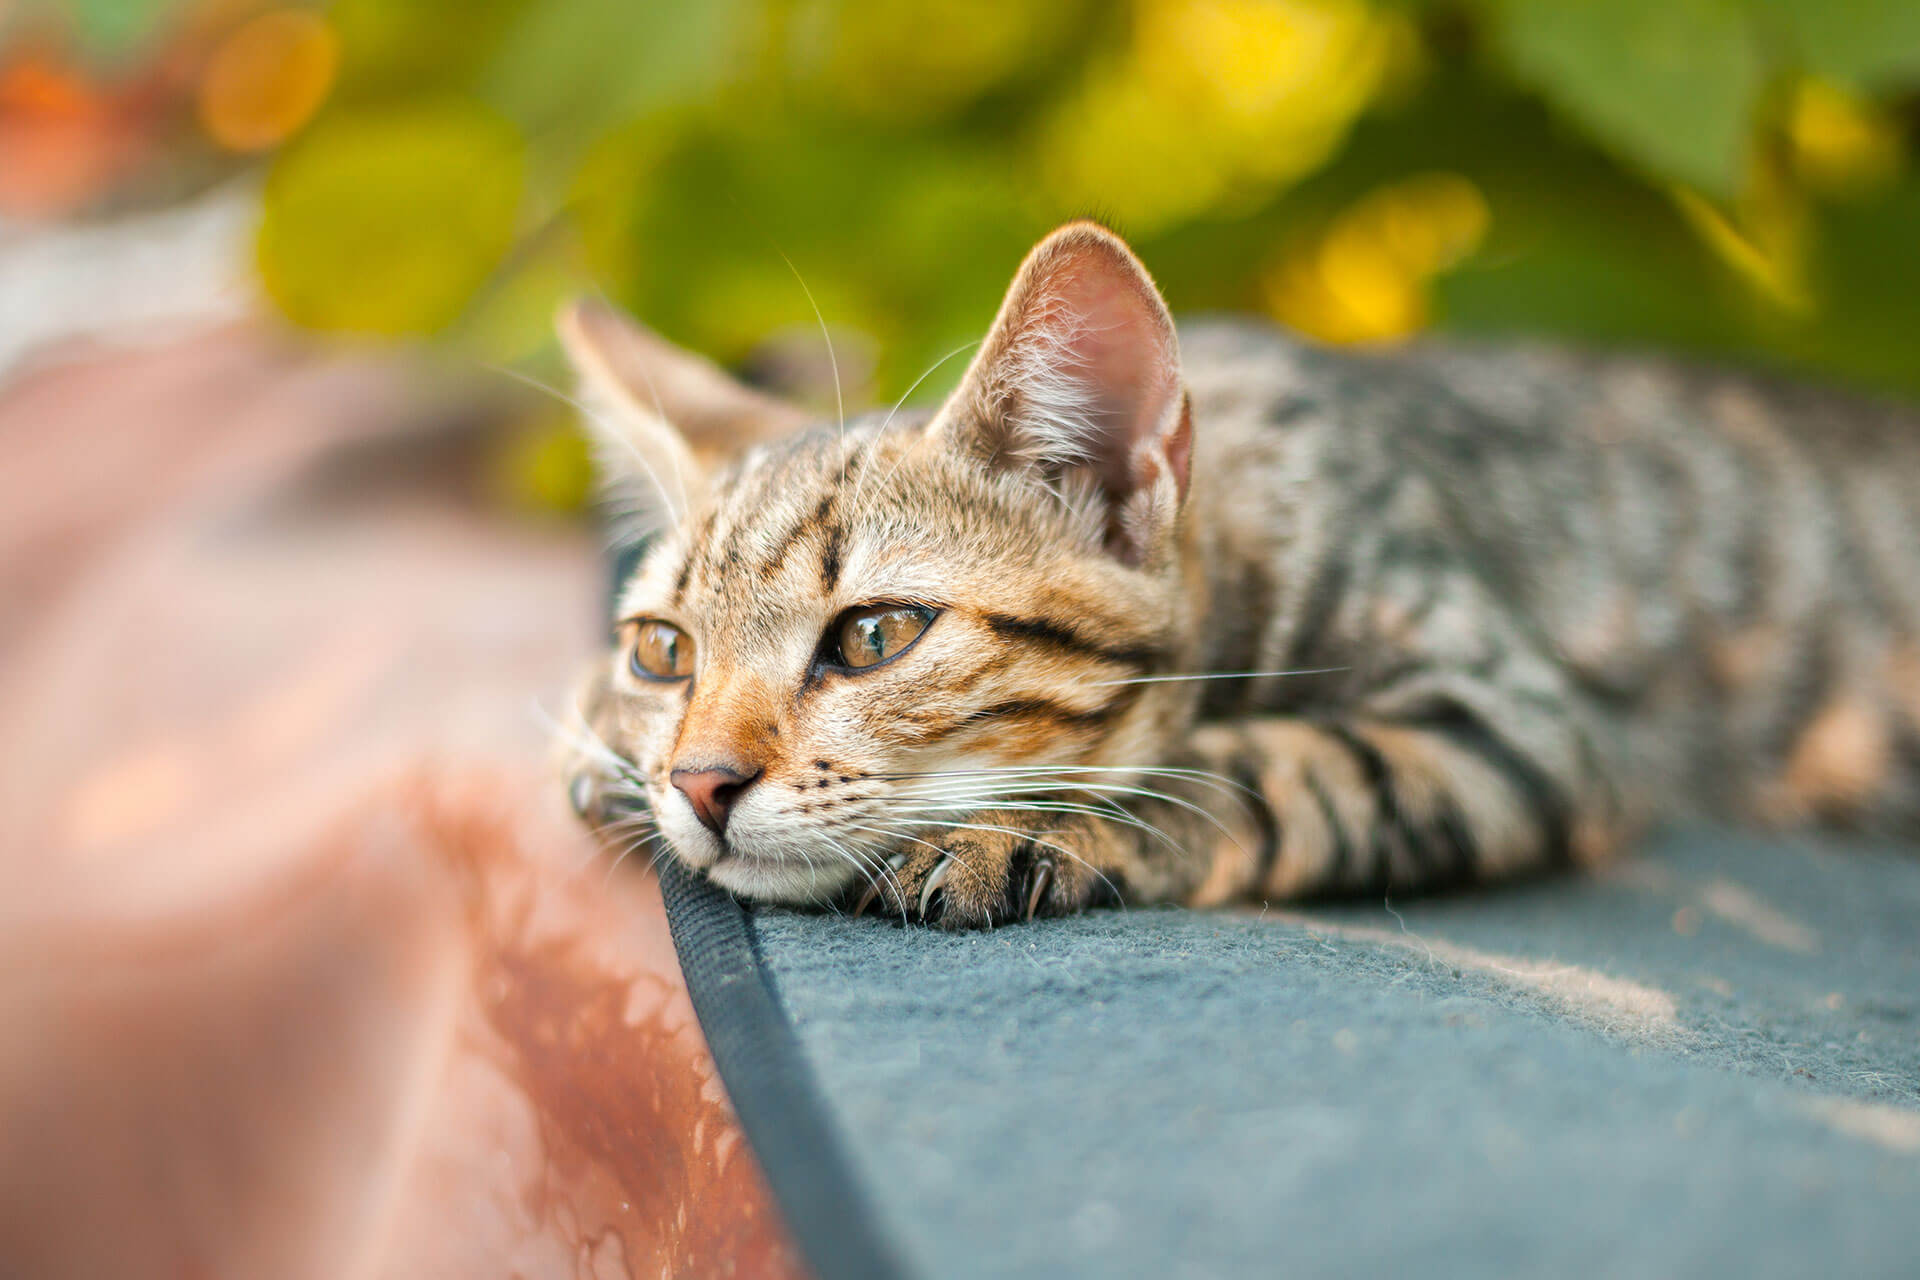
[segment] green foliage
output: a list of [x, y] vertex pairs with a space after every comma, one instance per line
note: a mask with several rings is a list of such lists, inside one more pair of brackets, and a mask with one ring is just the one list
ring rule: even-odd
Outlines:
[[[92, 61], [106, 63], [123, 61], [148, 43], [177, 6], [177, 0], [64, 0], [71, 8], [70, 14], [80, 38], [81, 52]], [[0, 6], [0, 34], [4, 34], [7, 15], [6, 6]]]
[[1496, 17], [1501, 48], [1517, 77], [1589, 129], [1595, 137], [1652, 174], [1689, 184], [1720, 197], [1732, 195], [1741, 184], [1765, 71], [1756, 32], [1736, 0], [1499, 0], [1489, 11]]
[[575, 138], [590, 137], [654, 107], [709, 92], [716, 86], [741, 25], [740, 0], [635, 5], [631, 0], [569, 0], [565, 3], [541, 3], [525, 8], [481, 72], [481, 93], [527, 130], [560, 131]]
[[1810, 72], [1862, 90], [1911, 88], [1920, 78], [1920, 5], [1911, 0], [1755, 0], [1761, 27], [1773, 30], [1784, 43], [1789, 56]]
[[257, 262], [267, 291], [292, 320], [310, 327], [394, 335], [436, 331], [455, 319], [513, 244], [524, 175], [520, 141], [508, 123], [474, 103], [451, 99], [365, 115], [343, 114], [297, 143], [280, 158], [266, 188]]
[[[1260, 309], [1326, 338], [1392, 340], [1425, 327], [1687, 346], [1920, 391], [1920, 189], [1911, 173], [1920, 76], [1920, 3], [1902, 0], [1083, 0], [336, 0], [326, 11], [342, 41], [342, 71], [327, 108], [273, 163], [258, 257], [270, 294], [301, 324], [384, 334], [436, 334], [485, 360], [551, 360], [545, 327], [564, 292], [595, 287], [674, 338], [733, 362], [775, 343], [818, 343], [814, 303], [834, 330], [853, 399], [890, 399], [980, 332], [1024, 247], [1063, 217], [1104, 212], [1135, 238], [1177, 308]], [[122, 24], [150, 7], [135, 0], [81, 0]], [[957, 356], [924, 389], [957, 374]]]

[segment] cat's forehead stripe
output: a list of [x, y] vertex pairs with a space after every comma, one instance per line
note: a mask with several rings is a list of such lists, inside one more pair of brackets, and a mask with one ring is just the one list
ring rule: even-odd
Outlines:
[[768, 451], [735, 473], [723, 498], [692, 537], [676, 590], [676, 604], [682, 603], [689, 585], [720, 586], [736, 573], [750, 569], [763, 584], [779, 576], [795, 551], [804, 545], [815, 545], [821, 589], [830, 593], [837, 585], [847, 562], [848, 520], [839, 509], [844, 496], [859, 486], [862, 463], [872, 454], [873, 439], [855, 439], [844, 459], [832, 438], [802, 437], [790, 450]]

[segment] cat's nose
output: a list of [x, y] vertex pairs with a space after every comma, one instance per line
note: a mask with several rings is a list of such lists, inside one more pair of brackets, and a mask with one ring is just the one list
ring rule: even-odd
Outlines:
[[726, 765], [702, 769], [675, 769], [670, 772], [670, 782], [687, 797], [700, 821], [716, 835], [723, 835], [731, 810], [741, 794], [761, 776], [762, 770], [756, 768], [749, 773]]

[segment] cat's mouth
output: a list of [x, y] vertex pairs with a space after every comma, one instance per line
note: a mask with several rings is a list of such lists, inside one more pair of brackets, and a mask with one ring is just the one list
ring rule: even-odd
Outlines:
[[757, 851], [723, 839], [719, 853], [702, 868], [706, 878], [731, 893], [758, 901], [797, 904], [827, 901], [844, 890], [855, 875], [852, 869], [817, 858], [810, 859], [785, 851]]
[[725, 852], [707, 866], [707, 878], [720, 888], [756, 902], [784, 902], [788, 904], [808, 904], [826, 902], [847, 888], [852, 873], [817, 861], [810, 864], [801, 858], [789, 858], [744, 852]]

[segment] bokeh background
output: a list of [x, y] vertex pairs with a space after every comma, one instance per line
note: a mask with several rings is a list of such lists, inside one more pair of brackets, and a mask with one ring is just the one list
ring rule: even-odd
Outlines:
[[[291, 324], [322, 333], [428, 341], [449, 365], [561, 378], [547, 326], [558, 298], [587, 287], [619, 300], [668, 336], [818, 401], [832, 396], [820, 325], [831, 331], [849, 402], [890, 400], [981, 331], [1020, 253], [1053, 223], [1087, 213], [1132, 237], [1177, 310], [1257, 311], [1331, 343], [1399, 342], [1430, 330], [1670, 347], [1920, 394], [1920, 5], [1906, 0], [898, 0], [364, 0], [302, 5], [242, 0], [32, 0], [0, 22], [0, 215], [12, 229], [162, 208], [240, 184], [250, 289]], [[553, 404], [505, 465], [523, 499], [567, 507], [585, 493], [584, 457]], [[958, 373], [959, 359], [928, 374], [920, 392], [937, 391]]]
[[[1336, 344], [1511, 333], [1674, 349], [1920, 396], [1920, 3], [1915, 0], [889, 0], [0, 0], [0, 1134], [0, 1273], [37, 1276], [602, 1274], [794, 1274], [794, 1265], [706, 1055], [667, 940], [656, 884], [579, 831], [543, 766], [574, 674], [604, 643], [600, 547], [584, 511], [591, 482], [548, 323], [562, 296], [597, 289], [681, 342], [832, 412], [837, 371], [849, 407], [950, 386], [1026, 247], [1064, 217], [1102, 215], [1132, 238], [1178, 310], [1248, 310]], [[1737, 917], [1683, 874], [1649, 881], [1682, 944]], [[1911, 1111], [1838, 1112], [1909, 1151]]]

